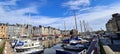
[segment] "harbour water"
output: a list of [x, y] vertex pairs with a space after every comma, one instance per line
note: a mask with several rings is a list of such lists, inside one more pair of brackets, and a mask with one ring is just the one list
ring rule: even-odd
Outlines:
[[69, 52], [73, 54], [78, 54], [80, 52], [73, 51], [69, 51], [65, 50], [61, 47], [62, 43], [59, 43], [53, 46], [54, 47], [44, 49], [44, 52], [41, 54], [56, 54], [56, 50], [59, 49]]

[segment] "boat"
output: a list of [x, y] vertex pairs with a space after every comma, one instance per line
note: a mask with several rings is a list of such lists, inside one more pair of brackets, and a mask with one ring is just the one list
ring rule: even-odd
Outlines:
[[10, 37], [10, 43], [13, 49], [15, 46], [15, 44], [19, 38], [22, 38], [27, 39], [28, 37], [28, 35], [23, 35], [19, 36], [14, 36]]
[[70, 44], [66, 44], [68, 45], [63, 46], [63, 49], [73, 51], [81, 51], [86, 48], [84, 47], [86, 46], [79, 44], [75, 44], [77, 45], [73, 44], [74, 45]]
[[14, 48], [17, 53], [18, 54], [25, 54], [38, 53], [42, 52], [44, 50], [42, 45], [41, 45], [39, 41], [34, 41], [30, 39], [19, 38], [15, 43], [14, 47], [15, 46]]
[[78, 40], [74, 40], [74, 39], [70, 41], [69, 44], [74, 45], [75, 45], [79, 43]]
[[10, 37], [10, 44], [13, 49], [16, 41], [17, 41], [18, 37], [16, 36], [12, 36], [14, 37]]
[[76, 37], [73, 39], [78, 41], [78, 43], [84, 43], [89, 42], [89, 41], [80, 37]]
[[[80, 38], [74, 38], [70, 40], [69, 44], [64, 45], [63, 47], [65, 50], [78, 51], [82, 51], [83, 49], [87, 49], [87, 47], [83, 44], [79, 42], [82, 42], [82, 39]], [[87, 42], [86, 39], [85, 42]]]
[[57, 49], [56, 52], [56, 54], [72, 54], [72, 53], [65, 51], [62, 49]]
[[62, 43], [70, 43], [68, 42], [72, 39], [66, 39], [62, 40]]
[[70, 39], [66, 39], [62, 40], [62, 44], [61, 47], [62, 47], [67, 44], [70, 44], [68, 43], [72, 40]]

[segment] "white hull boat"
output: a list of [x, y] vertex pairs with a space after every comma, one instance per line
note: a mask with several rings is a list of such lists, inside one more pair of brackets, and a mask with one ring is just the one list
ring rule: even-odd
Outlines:
[[30, 54], [28, 53], [32, 54], [35, 53], [39, 53], [43, 51], [44, 50], [42, 45], [41, 45], [39, 41], [34, 41], [30, 39], [20, 39], [15, 43], [15, 47], [14, 48], [16, 52], [16, 54]]

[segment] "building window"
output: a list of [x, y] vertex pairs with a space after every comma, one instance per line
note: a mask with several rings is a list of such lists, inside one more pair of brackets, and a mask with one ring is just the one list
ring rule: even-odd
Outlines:
[[2, 29], [4, 28], [2, 27], [1, 27]]

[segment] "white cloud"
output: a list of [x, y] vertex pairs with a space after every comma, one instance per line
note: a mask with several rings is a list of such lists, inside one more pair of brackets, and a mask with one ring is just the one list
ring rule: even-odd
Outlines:
[[[36, 6], [35, 8], [34, 6], [21, 9], [17, 10], [9, 11], [9, 12], [5, 10], [4, 9], [1, 5], [0, 7], [0, 22], [4, 22], [4, 23], [8, 22], [12, 24], [14, 23], [18, 23], [22, 24], [25, 23], [29, 23], [33, 25], [38, 25], [51, 26], [57, 28], [64, 29], [63, 22], [66, 21], [66, 25], [67, 29], [71, 29], [75, 28], [74, 20], [74, 16], [65, 17], [61, 17], [53, 18], [46, 16], [40, 16], [42, 15], [38, 16], [32, 16], [29, 18], [30, 17], [23, 15], [28, 12], [29, 12], [28, 9], [29, 8], [32, 14], [33, 13], [38, 13]], [[84, 13], [78, 13], [77, 16], [78, 29], [80, 29], [79, 22], [79, 20], [85, 20], [89, 23], [92, 28], [94, 28], [94, 30], [99, 30], [97, 29], [101, 28], [105, 29], [105, 24], [108, 19], [110, 19], [111, 15], [112, 14], [117, 12], [120, 13], [120, 4], [116, 4], [116, 3], [109, 5], [105, 6], [101, 6], [91, 7], [87, 9], [84, 9], [90, 12]]]
[[[120, 6], [119, 8], [120, 4], [117, 4], [115, 3], [110, 5], [104, 6], [99, 6], [88, 8], [90, 9], [86, 10], [90, 12], [79, 14], [77, 16], [77, 20], [79, 31], [80, 29], [80, 25], [79, 27], [80, 23], [79, 25], [79, 20], [83, 20], [87, 21], [90, 25], [91, 28], [92, 26], [93, 30], [97, 30], [101, 28], [105, 29], [105, 23], [110, 19], [112, 14], [115, 13], [120, 13]], [[62, 24], [64, 23], [63, 22], [64, 21], [68, 22], [66, 23], [67, 29], [75, 28], [74, 21], [74, 17], [72, 16], [68, 17], [64, 17], [63, 21], [62, 21]], [[62, 25], [63, 26], [59, 25], [60, 24], [61, 24], [61, 23], [57, 23], [59, 24], [58, 25], [57, 26], [55, 22], [55, 26], [58, 27], [62, 27], [62, 30], [63, 28], [64, 30], [63, 25]]]
[[16, 5], [16, 2], [20, 0], [7, 0], [3, 2], [0, 2], [0, 5]]
[[91, 3], [90, 2], [89, 0], [71, 0], [69, 1], [64, 3], [61, 5], [69, 8], [73, 10], [80, 9], [80, 6], [87, 6]]

